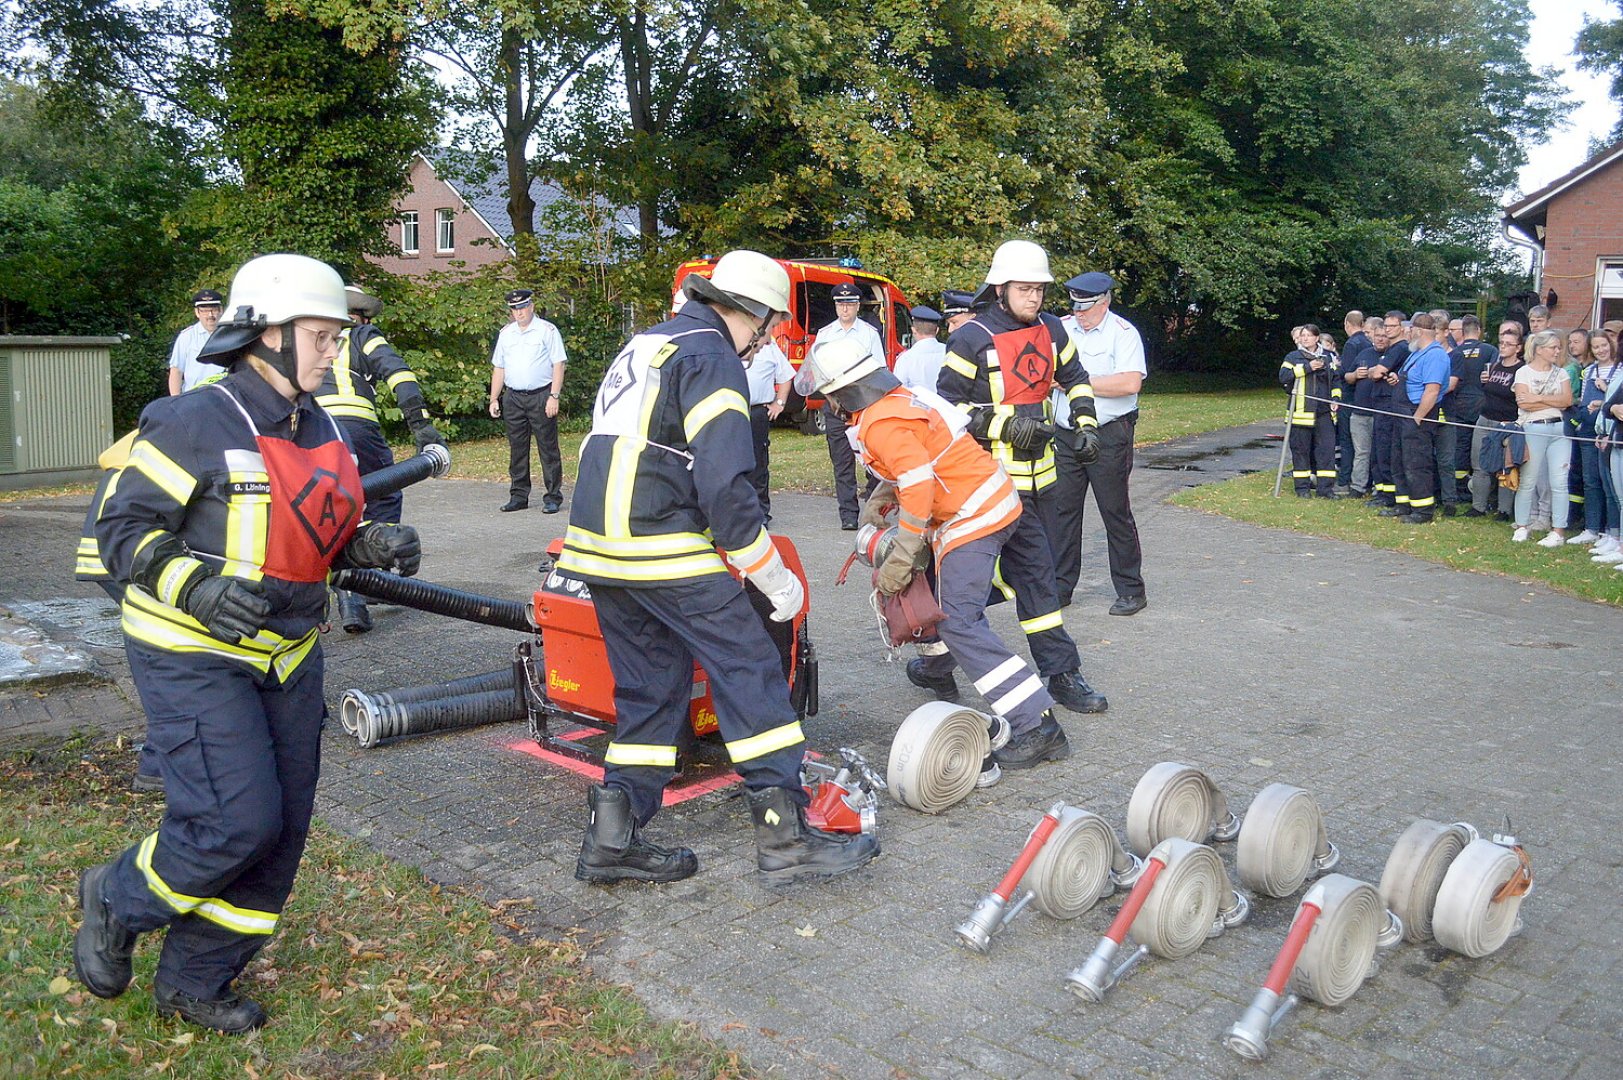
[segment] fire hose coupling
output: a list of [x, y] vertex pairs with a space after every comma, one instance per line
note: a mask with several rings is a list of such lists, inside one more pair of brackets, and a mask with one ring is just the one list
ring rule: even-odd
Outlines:
[[1473, 958], [1490, 954], [1523, 928], [1518, 908], [1533, 886], [1531, 858], [1512, 835], [1495, 834], [1487, 840], [1468, 822], [1446, 824], [1418, 818], [1401, 834], [1387, 860], [1380, 882], [1381, 899], [1401, 922], [1404, 939], [1416, 944], [1433, 939], [1451, 950]]
[[1010, 900], [1040, 852], [1059, 827], [1067, 807], [1064, 802], [1057, 802], [1035, 825], [1014, 862], [994, 890], [979, 901], [970, 917], [955, 929], [961, 942], [972, 950], [984, 954], [989, 952], [992, 937], [1003, 930], [1035, 896], [1029, 891], [1011, 907]]
[[802, 779], [810, 798], [806, 813], [808, 823], [822, 831], [873, 834], [877, 825], [878, 792], [886, 789], [886, 783], [855, 749], [842, 747], [838, 750], [843, 763], [839, 768], [808, 758], [802, 762]]
[[1229, 809], [1227, 800], [1206, 773], [1187, 765], [1175, 762], [1163, 762], [1149, 768], [1135, 787], [1128, 806], [1126, 829], [1129, 850], [1142, 858], [1164, 839], [1178, 837], [1196, 844], [1234, 839], [1240, 833], [1240, 820]]
[[1331, 874], [1314, 884], [1302, 898], [1284, 943], [1254, 1000], [1221, 1040], [1229, 1049], [1250, 1060], [1266, 1059], [1270, 1036], [1300, 997], [1330, 1006], [1342, 1005], [1377, 969], [1374, 956], [1381, 938], [1401, 939], [1401, 922], [1383, 906], [1376, 888], [1341, 874]]
[[1258, 894], [1274, 897], [1290, 896], [1310, 877], [1325, 873], [1340, 863], [1340, 852], [1328, 839], [1322, 814], [1315, 800], [1306, 790], [1276, 782], [1259, 791], [1247, 811], [1236, 847], [1236, 865], [1242, 883]]

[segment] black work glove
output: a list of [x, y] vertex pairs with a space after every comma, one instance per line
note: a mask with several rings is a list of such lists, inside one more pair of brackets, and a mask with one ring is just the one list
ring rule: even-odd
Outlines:
[[363, 568], [397, 569], [402, 576], [414, 576], [420, 566], [421, 550], [418, 532], [411, 526], [373, 522], [362, 527], [345, 547], [345, 556], [351, 566]]
[[419, 452], [423, 451], [427, 446], [436, 444], [445, 445], [445, 441], [443, 437], [432, 424], [425, 413], [408, 419], [408, 426], [416, 447]]
[[1084, 465], [1089, 465], [1096, 462], [1100, 455], [1100, 438], [1097, 428], [1093, 426], [1075, 429], [1072, 433], [1071, 442], [1080, 463]]
[[271, 610], [271, 604], [259, 582], [208, 574], [199, 577], [180, 599], [180, 607], [208, 629], [212, 636], [229, 644], [238, 644], [241, 639], [254, 637], [265, 625]]
[[1054, 436], [1055, 428], [1050, 424], [1038, 420], [1033, 417], [1017, 415], [1005, 423], [1002, 434], [1004, 441], [1019, 449], [1035, 449], [1046, 445]]
[[989, 440], [989, 432], [994, 413], [992, 409], [984, 407], [970, 410], [968, 430], [972, 437], [982, 440]]

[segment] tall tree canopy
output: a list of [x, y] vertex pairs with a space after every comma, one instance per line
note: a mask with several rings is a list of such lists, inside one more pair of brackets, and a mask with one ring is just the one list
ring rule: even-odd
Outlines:
[[[1623, 106], [1623, 17], [1607, 20], [1588, 20], [1576, 39], [1575, 47], [1581, 70], [1611, 75], [1610, 95], [1613, 100]], [[1623, 115], [1620, 115], [1609, 136], [1612, 142], [1623, 138]], [[1614, 0], [1619, 9], [1623, 11], [1623, 0]]]

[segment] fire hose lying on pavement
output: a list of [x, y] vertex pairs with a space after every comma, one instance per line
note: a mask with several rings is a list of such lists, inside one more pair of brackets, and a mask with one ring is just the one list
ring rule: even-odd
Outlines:
[[919, 706], [900, 725], [892, 741], [887, 769], [887, 780], [892, 797], [903, 805], [928, 814], [937, 814], [961, 801], [975, 789], [984, 757], [1007, 742], [1010, 730], [1007, 721], [957, 704], [938, 701]]
[[1224, 795], [1203, 771], [1175, 762], [1162, 762], [1150, 768], [1135, 786], [1128, 806], [1126, 826], [1129, 847], [1136, 856], [1144, 857], [1165, 839], [1176, 837], [1198, 844], [1233, 840], [1240, 832], [1240, 820], [1229, 811]]
[[[1110, 825], [1097, 814], [1058, 801], [1031, 831], [1018, 857], [998, 885], [977, 903], [972, 915], [955, 930], [962, 943], [976, 952], [988, 953], [992, 937], [1003, 930], [1027, 905], [1034, 902], [1039, 910], [1053, 918], [1065, 920], [1076, 918], [1119, 889], [1131, 886], [1140, 873], [1142, 862], [1124, 850]], [[1029, 890], [1011, 905], [1011, 898], [1024, 880]]]
[[1427, 819], [1416, 819], [1398, 839], [1386, 863], [1378, 889], [1385, 904], [1403, 919], [1406, 940], [1419, 944], [1433, 938], [1449, 950], [1474, 958], [1490, 955], [1523, 928], [1518, 909], [1533, 887], [1531, 860], [1513, 836], [1499, 835], [1484, 840], [1473, 826], [1462, 822], [1446, 825]]

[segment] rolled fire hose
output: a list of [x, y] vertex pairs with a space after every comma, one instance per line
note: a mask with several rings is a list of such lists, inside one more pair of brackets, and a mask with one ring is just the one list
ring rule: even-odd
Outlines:
[[1438, 943], [1453, 951], [1474, 958], [1490, 955], [1522, 928], [1518, 907], [1532, 886], [1530, 863], [1512, 838], [1499, 838], [1501, 843], [1479, 838], [1469, 843], [1450, 865], [1438, 891], [1433, 917], [1433, 932]]
[[383, 692], [366, 693], [358, 689], [346, 689], [340, 700], [340, 721], [347, 734], [357, 735], [359, 714], [366, 708], [375, 707], [380, 698], [392, 703], [427, 700], [509, 688], [515, 686], [513, 668], [509, 665], [495, 671], [435, 684], [429, 684]]
[[1056, 919], [1075, 919], [1121, 887], [1130, 887], [1137, 879], [1143, 863], [1123, 849], [1113, 829], [1102, 817], [1084, 809], [1068, 806], [1059, 814], [1059, 826], [1040, 850], [1026, 875], [1026, 882], [1038, 910]]
[[374, 748], [381, 740], [425, 733], [465, 728], [526, 718], [526, 710], [512, 688], [440, 698], [401, 702], [371, 700], [372, 708], [363, 708], [357, 715], [356, 736], [362, 748]]
[[367, 474], [362, 479], [363, 496], [370, 501], [402, 490], [406, 487], [430, 477], [444, 476], [448, 471], [451, 463], [451, 456], [447, 448], [439, 444], [430, 444], [415, 456]]
[[348, 569], [335, 574], [333, 584], [336, 589], [352, 591], [377, 600], [462, 620], [527, 633], [534, 631], [528, 603], [480, 595], [374, 569]]
[[1233, 839], [1239, 831], [1239, 821], [1229, 810], [1226, 798], [1203, 771], [1175, 762], [1163, 762], [1150, 768], [1136, 785], [1129, 803], [1126, 825], [1129, 849], [1142, 858], [1164, 839], [1176, 837], [1198, 844], [1211, 840], [1224, 841]]
[[1450, 865], [1465, 847], [1478, 837], [1477, 830], [1467, 823], [1442, 824], [1428, 819], [1416, 819], [1400, 836], [1386, 862], [1379, 884], [1379, 893], [1384, 904], [1403, 920], [1406, 941], [1419, 944], [1433, 937], [1433, 912], [1439, 890]]
[[974, 710], [946, 702], [921, 704], [899, 726], [891, 747], [886, 778], [891, 795], [901, 804], [928, 814], [937, 814], [964, 799], [974, 790], [983, 761], [992, 748], [988, 717]]
[[1243, 884], [1258, 894], [1282, 898], [1295, 892], [1310, 876], [1331, 871], [1339, 861], [1340, 851], [1328, 841], [1321, 811], [1309, 792], [1280, 782], [1265, 787], [1252, 801], [1239, 834], [1236, 852], [1236, 868]]

